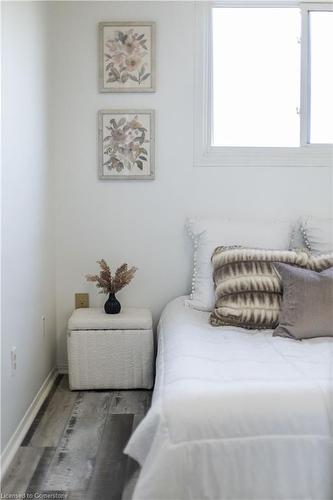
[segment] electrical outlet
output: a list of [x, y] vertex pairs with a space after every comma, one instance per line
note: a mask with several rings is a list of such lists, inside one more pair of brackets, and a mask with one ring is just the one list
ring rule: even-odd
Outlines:
[[89, 308], [89, 294], [87, 293], [76, 293], [75, 296], [75, 308]]
[[45, 338], [46, 334], [46, 318], [44, 315], [41, 317], [42, 323], [42, 337]]
[[10, 354], [11, 354], [11, 375], [14, 376], [17, 366], [17, 358], [16, 347], [12, 347]]

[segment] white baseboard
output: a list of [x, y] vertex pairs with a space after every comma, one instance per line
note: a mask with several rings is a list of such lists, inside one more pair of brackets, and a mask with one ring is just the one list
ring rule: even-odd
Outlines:
[[59, 364], [57, 365], [58, 373], [61, 374], [68, 374], [68, 365], [66, 364]]
[[1, 455], [1, 480], [14, 457], [15, 454], [29, 429], [41, 406], [49, 393], [58, 374], [58, 370], [54, 367], [49, 373], [31, 404], [20, 422]]

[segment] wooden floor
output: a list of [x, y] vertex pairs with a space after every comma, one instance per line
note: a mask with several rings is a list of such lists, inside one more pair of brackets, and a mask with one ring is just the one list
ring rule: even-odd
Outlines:
[[93, 391], [71, 392], [68, 387], [68, 377], [60, 375], [22, 443], [1, 485], [1, 494], [15, 494], [17, 499], [25, 493], [40, 494], [39, 498], [78, 500], [127, 500], [131, 498], [140, 467], [134, 460], [123, 454], [123, 450], [130, 436], [149, 408], [151, 400], [151, 391], [140, 390], [118, 391]]

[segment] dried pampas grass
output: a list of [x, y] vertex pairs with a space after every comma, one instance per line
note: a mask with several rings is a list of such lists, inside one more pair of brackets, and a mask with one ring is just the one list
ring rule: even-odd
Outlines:
[[92, 282], [96, 282], [96, 286], [102, 290], [98, 293], [104, 293], [106, 294], [111, 293], [115, 294], [130, 283], [133, 278], [137, 268], [133, 266], [134, 267], [129, 268], [127, 263], [122, 264], [116, 271], [114, 276], [112, 276], [111, 270], [104, 258], [96, 262], [100, 265], [101, 270], [99, 275], [86, 275], [87, 281]]

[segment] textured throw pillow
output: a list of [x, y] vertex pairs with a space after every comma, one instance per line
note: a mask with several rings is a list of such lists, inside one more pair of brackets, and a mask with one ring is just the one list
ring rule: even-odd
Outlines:
[[229, 218], [205, 217], [189, 218], [186, 225], [189, 234], [193, 241], [194, 251], [194, 261], [192, 283], [192, 290], [190, 299], [186, 301], [186, 305], [198, 310], [207, 311], [213, 311], [215, 301], [214, 286], [212, 278], [212, 268], [211, 257], [214, 250], [217, 246], [241, 245], [249, 247], [272, 248], [285, 250], [289, 249], [295, 232], [294, 228], [294, 224], [289, 221], [277, 220], [240, 220]]
[[278, 263], [274, 265], [278, 275], [282, 279], [283, 297], [279, 319], [279, 324], [272, 335], [276, 336], [289, 337], [296, 339], [303, 339], [326, 336], [333, 336], [333, 267], [320, 272], [299, 268], [284, 264]]
[[333, 254], [321, 256], [310, 256], [305, 252], [251, 249], [238, 247], [217, 247], [212, 256], [213, 273], [216, 300], [215, 307], [210, 317], [211, 324], [215, 326], [231, 325], [251, 329], [271, 329], [276, 327], [278, 323], [282, 293], [281, 281], [275, 271], [274, 263], [280, 262], [319, 271], [333, 266]]

